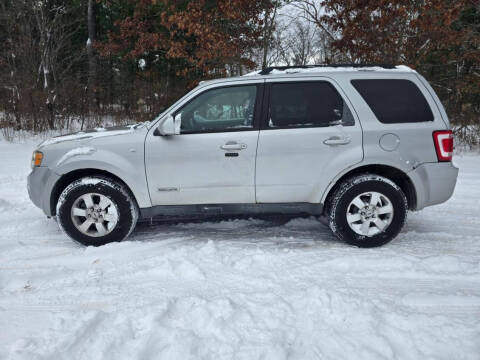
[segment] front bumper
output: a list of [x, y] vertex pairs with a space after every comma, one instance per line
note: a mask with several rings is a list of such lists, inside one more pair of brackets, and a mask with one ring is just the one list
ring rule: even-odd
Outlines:
[[441, 162], [437, 163], [425, 163], [408, 173], [415, 186], [417, 202], [416, 205], [416, 209], [419, 210], [425, 207], [442, 203], [448, 200], [452, 195], [454, 191], [457, 179], [459, 169], [450, 162]]
[[48, 216], [54, 216], [54, 209], [51, 208], [50, 200], [53, 189], [60, 176], [47, 167], [35, 167], [28, 176], [27, 187], [29, 196], [32, 202], [38, 207]]

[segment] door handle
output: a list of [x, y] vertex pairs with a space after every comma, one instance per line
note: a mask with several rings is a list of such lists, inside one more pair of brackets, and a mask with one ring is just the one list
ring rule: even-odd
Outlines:
[[219, 147], [223, 150], [229, 151], [236, 150], [242, 150], [247, 148], [247, 145], [243, 143], [231, 142], [230, 141], [221, 146]]
[[334, 136], [324, 140], [324, 142], [323, 143], [327, 145], [333, 146], [338, 145], [344, 145], [349, 144], [351, 140], [347, 137]]

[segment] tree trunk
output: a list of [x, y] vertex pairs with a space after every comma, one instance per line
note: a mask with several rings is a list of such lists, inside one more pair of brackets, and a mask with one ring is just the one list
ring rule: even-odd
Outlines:
[[88, 75], [88, 111], [91, 113], [94, 107], [94, 105], [98, 105], [97, 98], [96, 84], [97, 72], [97, 66], [95, 50], [93, 44], [96, 38], [96, 27], [95, 4], [95, 0], [88, 0], [87, 26], [88, 28], [88, 38], [86, 46], [87, 48], [88, 64], [89, 68]]
[[[262, 70], [264, 70], [268, 67], [267, 60], [270, 42], [271, 34], [269, 22], [269, 17], [271, 16], [270, 9], [267, 8], [265, 11], [264, 27], [263, 31], [262, 52]], [[273, 23], [273, 18], [272, 21]]]

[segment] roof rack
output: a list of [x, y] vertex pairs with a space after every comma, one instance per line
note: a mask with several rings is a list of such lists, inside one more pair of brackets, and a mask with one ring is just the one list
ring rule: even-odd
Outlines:
[[346, 63], [344, 64], [327, 64], [309, 65], [287, 66], [274, 66], [268, 67], [262, 70], [257, 74], [262, 75], [266, 75], [270, 74], [274, 70], [279, 70], [281, 71], [289, 69], [296, 69], [301, 68], [299, 69], [318, 68], [316, 67], [322, 68], [326, 68], [330, 67], [334, 68], [349, 67], [357, 68], [370, 67], [379, 67], [387, 69], [395, 69], [396, 65], [390, 64], [378, 64], [374, 63], [370, 64]]

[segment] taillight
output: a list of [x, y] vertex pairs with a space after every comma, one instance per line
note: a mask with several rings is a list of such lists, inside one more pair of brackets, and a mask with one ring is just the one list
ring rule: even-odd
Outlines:
[[451, 161], [452, 159], [454, 145], [453, 134], [452, 130], [444, 130], [440, 131], [433, 131], [433, 138], [438, 160], [439, 161]]

